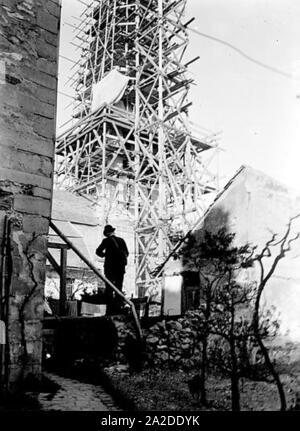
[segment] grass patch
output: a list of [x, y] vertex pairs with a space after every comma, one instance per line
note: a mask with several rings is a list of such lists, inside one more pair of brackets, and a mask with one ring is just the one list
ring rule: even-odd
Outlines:
[[[135, 410], [180, 411], [187, 411], [191, 410], [200, 411], [222, 411], [231, 410], [231, 384], [229, 379], [216, 375], [210, 375], [207, 380], [207, 388], [209, 404], [206, 408], [191, 396], [188, 388], [187, 381], [192, 375], [181, 371], [159, 370], [148, 369], [138, 373], [122, 373], [114, 372], [111, 368], [106, 371], [112, 385], [120, 396], [130, 400]], [[245, 411], [260, 411], [264, 410], [273, 411], [279, 410], [280, 405], [276, 387], [273, 383], [260, 381], [255, 381], [243, 378], [240, 383], [241, 409]], [[298, 382], [292, 379], [288, 375], [283, 377], [288, 406], [289, 406], [295, 393], [299, 386]]]

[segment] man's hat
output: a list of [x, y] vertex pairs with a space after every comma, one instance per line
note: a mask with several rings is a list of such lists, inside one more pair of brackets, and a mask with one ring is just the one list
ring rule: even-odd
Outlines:
[[115, 227], [114, 229], [111, 225], [106, 225], [104, 228], [103, 234], [106, 235], [114, 232], [115, 231]]

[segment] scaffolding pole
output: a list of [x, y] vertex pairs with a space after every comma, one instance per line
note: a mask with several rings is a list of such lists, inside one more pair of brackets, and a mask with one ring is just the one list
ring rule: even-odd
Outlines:
[[[108, 185], [114, 189], [123, 181], [129, 191], [126, 206], [134, 218], [136, 290], [139, 296], [159, 296], [161, 292], [161, 280], [152, 276], [153, 270], [167, 258], [175, 243], [173, 238], [179, 231], [184, 235], [205, 210], [205, 195], [216, 190], [217, 177], [210, 172], [202, 154], [209, 152], [215, 153], [217, 142], [209, 139], [209, 133], [194, 135], [189, 124], [188, 111], [191, 104], [188, 99], [189, 88], [193, 81], [187, 77], [188, 65], [195, 60], [184, 61], [188, 40], [187, 28], [190, 21], [184, 22], [186, 0], [169, 1], [165, 0], [99, 0], [91, 3], [83, 15], [84, 23], [79, 29], [80, 35], [84, 31], [88, 38], [81, 42], [82, 54], [80, 65], [74, 78], [76, 97], [74, 117], [78, 119], [74, 126], [57, 138], [56, 154], [62, 158], [56, 169], [56, 185], [74, 192], [84, 193], [95, 200], [108, 199]], [[93, 86], [115, 69], [130, 79], [120, 102], [100, 107], [95, 111], [91, 110]]]

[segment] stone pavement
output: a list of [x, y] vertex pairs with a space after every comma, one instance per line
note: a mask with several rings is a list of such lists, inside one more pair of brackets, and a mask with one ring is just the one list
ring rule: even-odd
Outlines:
[[38, 395], [38, 400], [41, 405], [41, 410], [46, 411], [114, 411], [121, 410], [114, 402], [111, 396], [107, 394], [103, 388], [99, 385], [84, 383], [68, 378], [62, 377], [52, 373], [44, 373], [45, 376], [62, 387], [55, 393], [42, 393]]

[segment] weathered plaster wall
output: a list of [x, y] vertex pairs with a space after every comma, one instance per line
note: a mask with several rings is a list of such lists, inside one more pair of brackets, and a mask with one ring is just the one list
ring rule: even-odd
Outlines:
[[[300, 199], [290, 190], [265, 174], [248, 167], [243, 167], [237, 174], [225, 187], [208, 212], [202, 224], [193, 233], [200, 238], [205, 230], [216, 232], [222, 227], [226, 227], [229, 232], [235, 233], [235, 244], [242, 245], [249, 243], [258, 247], [259, 252], [275, 232], [279, 239], [285, 231], [290, 217], [300, 213]], [[275, 317], [279, 319], [281, 337], [277, 337], [277, 341], [300, 342], [300, 317], [299, 313], [300, 305], [300, 239], [292, 243], [291, 250], [279, 263], [276, 270], [266, 286], [263, 297], [263, 304], [268, 308], [275, 306]], [[178, 304], [181, 293], [178, 288], [175, 296], [172, 292], [180, 281], [180, 272], [184, 269], [180, 260], [171, 260], [165, 268], [165, 274], [171, 285], [166, 284], [165, 305], [165, 314], [168, 314], [168, 310], [175, 309], [174, 314], [182, 312]], [[244, 274], [245, 280], [258, 281], [259, 273], [258, 266]], [[300, 218], [293, 225], [291, 237], [295, 236], [300, 230]], [[264, 260], [265, 274], [269, 268], [274, 258]], [[273, 258], [278, 253], [278, 246], [272, 249]], [[172, 277], [175, 280], [172, 284]]]
[[[226, 226], [228, 231], [236, 233], [235, 242], [240, 245], [248, 242], [257, 246], [259, 251], [271, 238], [273, 233], [277, 233], [279, 239], [286, 228], [290, 217], [300, 212], [299, 203], [290, 191], [275, 180], [256, 170], [246, 167], [232, 182], [210, 211], [204, 222], [204, 229], [216, 231], [222, 226]], [[281, 333], [288, 341], [300, 341], [300, 317], [299, 313], [300, 301], [300, 267], [299, 263], [300, 245], [300, 239], [291, 245], [292, 251], [279, 263], [273, 276], [269, 281], [265, 289], [264, 302], [267, 307], [275, 306], [281, 322]], [[258, 280], [258, 268], [254, 268], [249, 276], [252, 279]], [[269, 269], [272, 259], [265, 259], [265, 272]], [[294, 234], [300, 231], [300, 224], [298, 220], [293, 229]], [[278, 251], [278, 247], [272, 250], [274, 257]]]
[[3, 235], [3, 220], [6, 215], [10, 221], [9, 248], [7, 263], [11, 265], [12, 270], [7, 280], [9, 284], [9, 305], [7, 317], [9, 354], [8, 369], [8, 390], [14, 390], [30, 372], [39, 377], [41, 369], [42, 334], [41, 321], [43, 310], [43, 294], [45, 274], [45, 255], [47, 247], [48, 219], [50, 215], [51, 205], [56, 105], [58, 42], [60, 11], [60, 0], [0, 0], [0, 192], [0, 235]]

